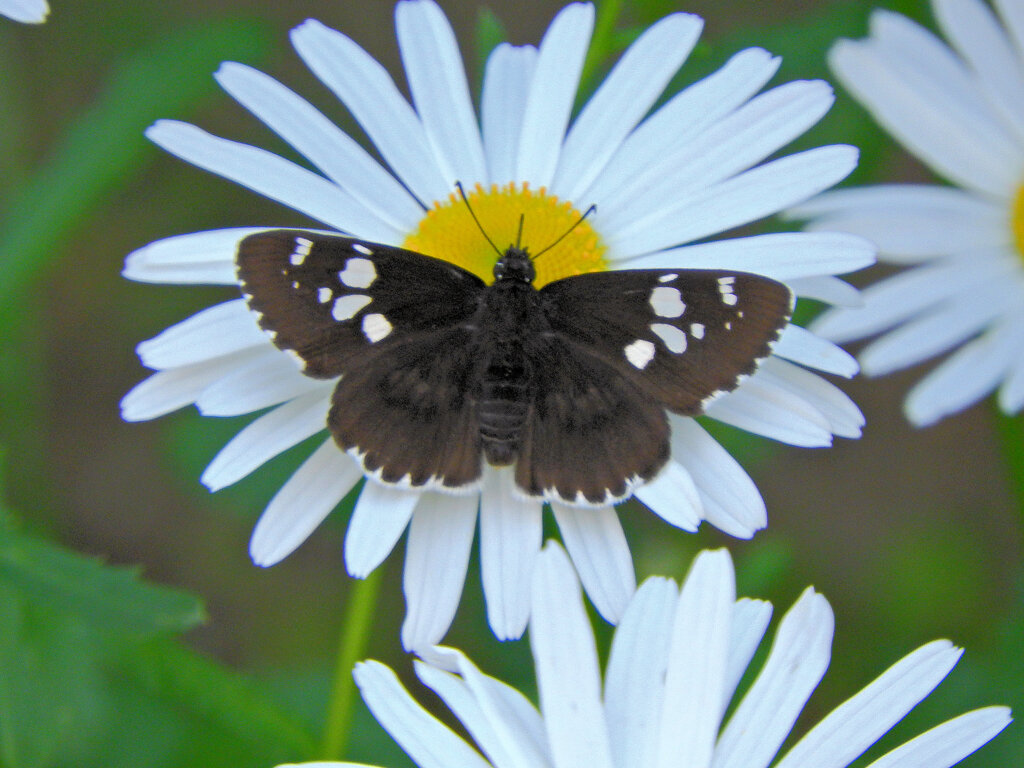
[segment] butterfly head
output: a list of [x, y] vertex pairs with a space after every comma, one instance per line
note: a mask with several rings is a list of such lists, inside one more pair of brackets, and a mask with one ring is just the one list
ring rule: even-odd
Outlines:
[[506, 280], [511, 281], [521, 281], [529, 284], [534, 280], [536, 273], [532, 259], [525, 249], [510, 245], [497, 261], [494, 267], [493, 273], [496, 281]]

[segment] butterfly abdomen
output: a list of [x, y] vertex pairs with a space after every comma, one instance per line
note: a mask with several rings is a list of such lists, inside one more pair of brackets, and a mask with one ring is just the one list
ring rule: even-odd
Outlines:
[[526, 419], [531, 397], [531, 377], [521, 348], [509, 347], [500, 351], [486, 366], [481, 383], [478, 413], [480, 435], [485, 456], [489, 464], [500, 466], [512, 464], [518, 455], [522, 430]]

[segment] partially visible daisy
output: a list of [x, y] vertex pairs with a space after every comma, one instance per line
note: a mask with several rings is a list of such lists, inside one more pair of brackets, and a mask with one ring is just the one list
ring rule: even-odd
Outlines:
[[[856, 293], [834, 275], [863, 267], [874, 259], [872, 249], [862, 238], [834, 233], [783, 233], [687, 245], [801, 202], [845, 178], [857, 161], [850, 146], [823, 147], [763, 162], [821, 118], [834, 99], [824, 81], [793, 81], [758, 94], [780, 62], [760, 48], [741, 51], [718, 71], [649, 112], [696, 42], [703, 22], [691, 14], [672, 14], [651, 27], [628, 49], [574, 122], [570, 118], [594, 20], [593, 5], [572, 3], [556, 16], [539, 47], [499, 45], [487, 61], [478, 123], [453, 31], [432, 0], [408, 0], [396, 6], [397, 34], [413, 102], [410, 106], [385, 70], [349, 38], [310, 19], [292, 31], [292, 42], [308, 66], [343, 101], [388, 164], [387, 170], [300, 96], [258, 71], [237, 63], [224, 63], [215, 77], [228, 92], [311, 161], [322, 176], [258, 148], [216, 137], [188, 124], [162, 120], [147, 131], [149, 138], [176, 155], [294, 208], [340, 232], [449, 259], [489, 281], [496, 256], [471, 221], [453, 186], [460, 180], [484, 228], [497, 243], [515, 242], [520, 214], [529, 223], [522, 244], [535, 253], [554, 242], [593, 204], [597, 211], [538, 263], [537, 287], [561, 276], [615, 268], [707, 268], [754, 272], [786, 282], [798, 295], [849, 303]], [[360, 493], [345, 539], [345, 561], [351, 575], [362, 578], [382, 562], [408, 527], [404, 581], [408, 610], [401, 637], [409, 649], [435, 644], [447, 631], [460, 599], [479, 514], [482, 576], [490, 625], [500, 639], [521, 636], [528, 620], [530, 575], [541, 546], [542, 503], [514, 494], [510, 473], [486, 468], [481, 492], [463, 496], [390, 487], [368, 480]], [[232, 484], [296, 443], [323, 431], [335, 382], [303, 377], [293, 359], [274, 347], [241, 298], [205, 310], [138, 346], [139, 356], [156, 373], [131, 391], [121, 405], [126, 420], [150, 419], [194, 402], [204, 415], [229, 416], [270, 408], [236, 436], [215, 458], [201, 479], [212, 491]], [[753, 377], [708, 408], [708, 416], [801, 447], [830, 445], [833, 436], [859, 437], [863, 421], [858, 408], [834, 386], [806, 368], [850, 376], [857, 364], [839, 348], [792, 324]], [[635, 496], [670, 524], [693, 532], [703, 519], [734, 536], [748, 537], [767, 523], [763, 500], [743, 468], [693, 419], [672, 416], [671, 461], [654, 481], [635, 490]], [[270, 566], [291, 553], [362, 478], [361, 466], [328, 438], [273, 498], [255, 529], [250, 549], [256, 564]], [[605, 619], [617, 622], [635, 588], [632, 559], [614, 506], [584, 508], [554, 502], [553, 512], [586, 590]], [[238, 241], [256, 228], [195, 233], [156, 242], [128, 256], [125, 276], [148, 282], [236, 284], [234, 258]]]
[[860, 353], [861, 368], [869, 375], [884, 375], [956, 349], [909, 392], [904, 406], [907, 418], [922, 427], [968, 407], [998, 389], [997, 402], [1004, 413], [1017, 413], [1024, 407], [1024, 6], [1014, 0], [996, 0], [1002, 23], [982, 0], [935, 0], [932, 9], [951, 47], [914, 22], [892, 12], [877, 11], [871, 16], [870, 36], [860, 41], [842, 40], [833, 47], [829, 60], [838, 78], [884, 128], [932, 170], [955, 186], [885, 185], [830, 192], [792, 211], [795, 216], [814, 218], [808, 229], [853, 232], [877, 242], [882, 260], [909, 268], [866, 289], [863, 308], [829, 310], [812, 326], [814, 331], [838, 343], [881, 334]]
[[[769, 623], [772, 606], [760, 600], [736, 599], [733, 568], [726, 550], [700, 553], [681, 589], [670, 579], [651, 577], [637, 591], [615, 633], [603, 682], [592, 632], [573, 570], [561, 548], [552, 544], [542, 552], [533, 581], [533, 609], [529, 631], [539, 688], [540, 711], [518, 691], [482, 673], [459, 651], [437, 647], [429, 654], [433, 663], [416, 662], [417, 677], [445, 702], [475, 742], [476, 750], [415, 702], [388, 667], [372, 660], [356, 666], [355, 676], [365, 702], [380, 723], [420, 768], [756, 768], [843, 768], [853, 762], [929, 694], [957, 663], [962, 651], [947, 641], [934, 641], [907, 655], [817, 724], [776, 762], [775, 756], [829, 664], [834, 620], [828, 601], [809, 588], [782, 619], [766, 659], [755, 680], [726, 722], [724, 716]], [[869, 768], [948, 768], [990, 740], [1011, 722], [1008, 708], [995, 706], [972, 711], [935, 727], [879, 758]], [[323, 768], [350, 764], [310, 763]]]
[[0, 15], [6, 16], [16, 21], [27, 23], [44, 23], [49, 12], [49, 7], [46, 0], [0, 0]]

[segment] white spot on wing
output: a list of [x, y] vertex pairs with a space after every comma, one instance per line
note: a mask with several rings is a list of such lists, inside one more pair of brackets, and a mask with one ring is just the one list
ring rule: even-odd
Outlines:
[[686, 306], [682, 300], [679, 290], [675, 288], [661, 286], [653, 289], [649, 300], [656, 314], [661, 317], [670, 318], [676, 318], [681, 316], [685, 312]]
[[651, 330], [664, 341], [668, 349], [674, 353], [681, 353], [686, 351], [687, 345], [687, 340], [685, 332], [674, 326], [668, 324], [656, 323], [650, 326]]
[[310, 252], [313, 245], [312, 241], [303, 237], [297, 237], [295, 240], [295, 247], [289, 258], [290, 263], [295, 266], [299, 266], [303, 264], [306, 258]]
[[347, 261], [344, 269], [339, 273], [339, 277], [342, 283], [351, 288], [364, 289], [368, 287], [375, 281], [377, 274], [373, 262], [367, 259], [355, 257], [351, 258]]
[[306, 367], [306, 362], [295, 350], [291, 349], [284, 349], [283, 351], [291, 358], [294, 360], [301, 370], [305, 370], [307, 366]]
[[691, 334], [694, 338], [699, 340], [703, 339], [705, 332], [705, 328], [704, 324], [700, 323], [691, 323], [690, 330]]
[[736, 305], [738, 301], [738, 297], [732, 293], [723, 293], [722, 298], [723, 303], [727, 305], [732, 306]]
[[332, 316], [335, 320], [342, 321], [352, 319], [358, 312], [372, 301], [370, 297], [362, 294], [351, 294], [340, 298], [335, 301], [332, 310]]
[[317, 294], [318, 301], [321, 303], [326, 303], [331, 300], [333, 296], [333, 292], [330, 288], [326, 287], [319, 287]]
[[628, 361], [639, 370], [643, 370], [650, 362], [653, 358], [655, 353], [655, 347], [653, 343], [644, 339], [639, 339], [627, 345], [624, 349], [624, 353]]
[[678, 273], [669, 273], [658, 278], [659, 283], [666, 283], [674, 281], [678, 278]]
[[375, 313], [364, 316], [362, 324], [362, 329], [364, 334], [371, 343], [375, 343], [381, 340], [391, 333], [393, 327], [383, 314]]
[[373, 251], [366, 246], [360, 243], [353, 243], [352, 248], [356, 251], [365, 255], [369, 256], [373, 255]]

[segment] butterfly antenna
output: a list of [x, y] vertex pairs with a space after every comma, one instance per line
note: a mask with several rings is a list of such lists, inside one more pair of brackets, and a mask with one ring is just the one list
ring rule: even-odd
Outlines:
[[565, 232], [552, 243], [540, 251], [532, 257], [535, 260], [544, 253], [550, 250], [556, 246], [581, 224], [587, 218], [591, 215], [596, 212], [596, 205], [592, 204], [580, 217], [577, 221], [570, 226]]
[[515, 244], [516, 249], [521, 249], [521, 244], [525, 215], [521, 213], [519, 221], [517, 234], [516, 245]]
[[472, 218], [487, 241], [500, 257], [504, 254], [493, 242], [481, 224], [470, 204], [468, 198], [460, 181], [456, 181], [455, 185], [459, 192]]

